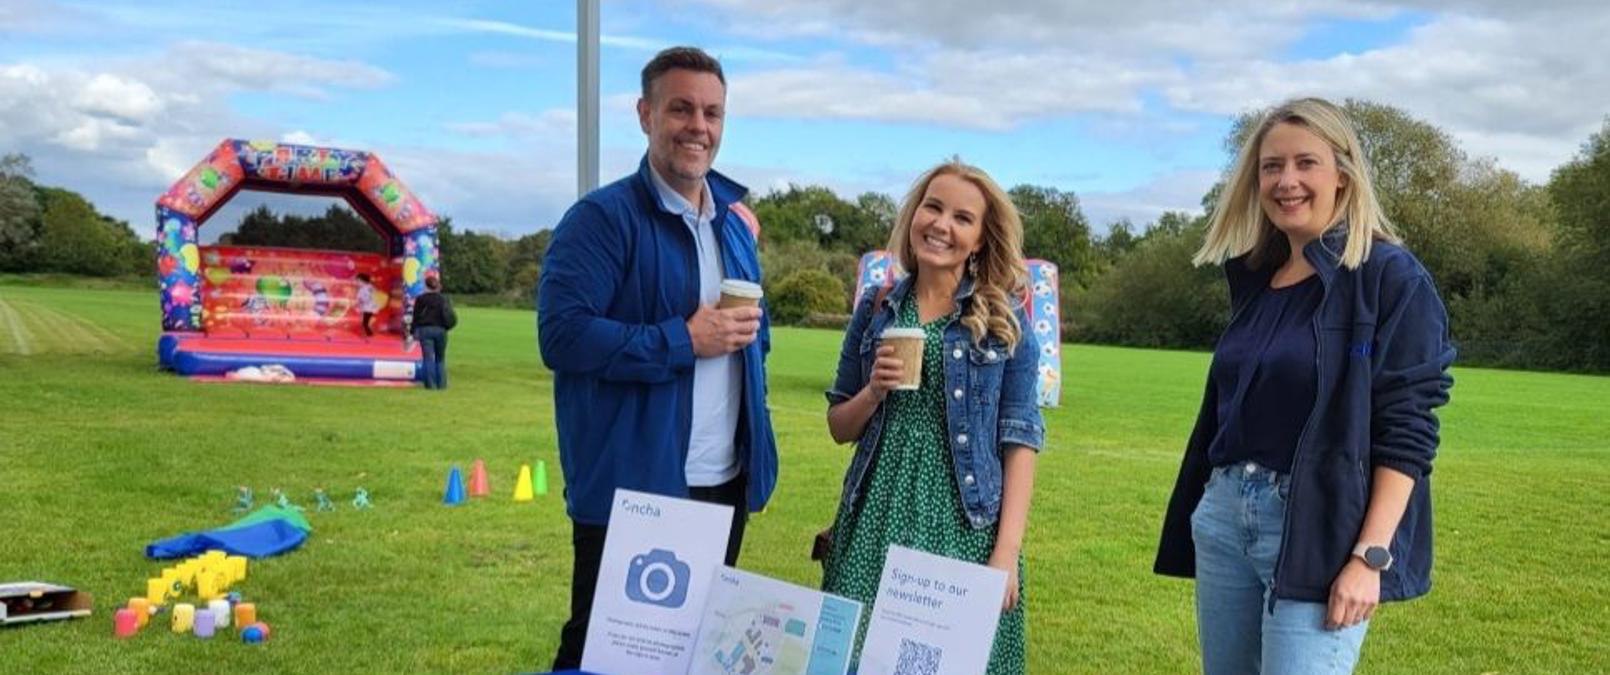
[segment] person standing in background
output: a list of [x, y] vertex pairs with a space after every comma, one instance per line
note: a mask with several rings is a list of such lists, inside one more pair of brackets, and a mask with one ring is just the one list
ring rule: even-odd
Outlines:
[[413, 337], [421, 344], [424, 384], [427, 389], [445, 389], [447, 385], [447, 375], [445, 361], [448, 333], [457, 323], [457, 318], [451, 302], [441, 291], [441, 283], [439, 277], [432, 275], [425, 277], [426, 292], [415, 298], [412, 314], [411, 327]]

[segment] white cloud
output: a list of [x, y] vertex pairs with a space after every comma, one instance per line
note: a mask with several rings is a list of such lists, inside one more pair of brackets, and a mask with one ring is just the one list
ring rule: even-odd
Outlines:
[[0, 34], [9, 33], [31, 33], [29, 34], [83, 32], [82, 21], [87, 17], [82, 11], [44, 0], [8, 0], [0, 6]]
[[311, 133], [301, 129], [297, 129], [281, 134], [279, 142], [298, 145], [321, 146], [333, 146], [333, 144], [322, 140]]
[[[1300, 94], [1361, 98], [1399, 107], [1450, 132], [1471, 155], [1492, 156], [1531, 180], [1541, 181], [1598, 127], [1610, 105], [1610, 58], [1604, 58], [1603, 36], [1610, 35], [1610, 5], [1572, 0], [1531, 2], [1314, 4], [1235, 0], [1211, 5], [1154, 0], [1107, 3], [1001, 0], [982, 11], [976, 3], [929, 0], [783, 0], [761, 4], [730, 0], [687, 0], [717, 14], [719, 23], [773, 39], [806, 37], [857, 44], [883, 53], [894, 65], [877, 69], [829, 55], [803, 66], [747, 71], [733, 78], [735, 109], [751, 114], [813, 119], [859, 119], [1005, 131], [1029, 120], [1095, 114], [1143, 119], [1160, 112], [1144, 102], [1155, 99], [1167, 111], [1229, 116]], [[1279, 56], [1304, 39], [1310, 25], [1332, 19], [1401, 19], [1404, 11], [1422, 12], [1427, 18], [1395, 45], [1315, 60], [1291, 61]]]
[[1449, 132], [1471, 155], [1496, 157], [1501, 164], [1534, 181], [1546, 180], [1549, 170], [1567, 160], [1578, 145], [1596, 129], [1610, 105], [1610, 59], [1601, 58], [1603, 37], [1610, 34], [1610, 12], [1569, 17], [1543, 15], [1502, 20], [1462, 16], [1446, 16], [1414, 31], [1404, 43], [1364, 53], [1295, 63], [1265, 61], [1211, 64], [1202, 68], [1198, 76], [1164, 88], [1166, 97], [1176, 108], [1229, 115], [1275, 102], [1294, 95], [1314, 94], [1335, 98], [1360, 98], [1396, 106]]
[[[729, 27], [733, 47], [709, 46], [711, 52], [742, 63], [728, 69], [736, 117], [860, 120], [1005, 133], [1045, 120], [1076, 120], [1086, 130], [1123, 129], [1123, 136], [1188, 133], [1217, 119], [1297, 93], [1359, 97], [1400, 107], [1449, 131], [1468, 150], [1539, 181], [1570, 156], [1610, 109], [1610, 59], [1603, 58], [1602, 35], [1610, 35], [1610, 10], [1601, 2], [1417, 2], [1414, 6], [1226, 0], [1209, 6], [1166, 0], [1135, 0], [1119, 3], [999, 0], [986, 6], [953, 0], [773, 0], [679, 0], [704, 12], [708, 24]], [[157, 193], [226, 135], [329, 144], [310, 129], [289, 129], [234, 113], [227, 100], [238, 91], [268, 91], [315, 99], [395, 85], [393, 73], [358, 60], [307, 56], [373, 53], [355, 47], [466, 33], [573, 44], [574, 33], [514, 23], [417, 16], [405, 20], [379, 6], [202, 5], [175, 17], [135, 4], [66, 8], [37, 0], [0, 1], [0, 34], [65, 29], [64, 12], [95, 12], [139, 45], [231, 25], [227, 44], [187, 42], [137, 61], [0, 65], [0, 147], [32, 153], [42, 178], [86, 191], [101, 205], [141, 226]], [[425, 136], [442, 129], [490, 149], [452, 152], [364, 137], [352, 146], [376, 148], [431, 207], [466, 223], [523, 231], [546, 223], [574, 199], [574, 112], [559, 110], [489, 110], [479, 119], [417, 121]], [[1294, 63], [1281, 59], [1313, 22], [1331, 18], [1384, 18], [1408, 8], [1427, 12], [1428, 20], [1396, 44], [1357, 54]], [[1098, 227], [1119, 216], [1144, 224], [1165, 209], [1195, 210], [1212, 172], [1169, 167], [1147, 183], [1125, 190], [1092, 192], [1071, 181]], [[854, 176], [796, 167], [719, 166], [758, 189], [794, 182], [827, 185], [847, 196], [870, 189], [899, 195], [910, 179], [893, 158], [868, 157]], [[631, 109], [636, 93], [605, 94], [605, 139], [632, 131], [630, 148], [606, 148], [604, 181], [635, 169], [641, 150]], [[512, 52], [471, 52], [470, 66], [539, 67], [536, 57]], [[664, 46], [648, 36], [611, 35], [605, 44], [639, 53]], [[296, 33], [287, 18], [317, 11], [321, 30]], [[663, 17], [646, 11], [637, 33], [655, 36]], [[1100, 170], [1069, 159], [1069, 176]], [[233, 45], [275, 45], [273, 51]]]
[[548, 149], [532, 151], [530, 146], [492, 152], [467, 152], [412, 146], [382, 147], [374, 149], [404, 183], [408, 185], [433, 212], [452, 218], [457, 227], [504, 234], [519, 234], [553, 226], [559, 217], [575, 200], [576, 181], [573, 142], [564, 161], [556, 161]]
[[[575, 44], [576, 40], [575, 31], [544, 29], [505, 21], [459, 18], [442, 18], [436, 20], [440, 25], [454, 29], [467, 31], [511, 36], [543, 41]], [[659, 41], [630, 36], [601, 34], [600, 41], [601, 46], [653, 51], [668, 45]]]
[[1165, 173], [1131, 189], [1115, 191], [1092, 191], [1079, 193], [1081, 208], [1097, 234], [1106, 232], [1113, 223], [1121, 219], [1128, 219], [1138, 229], [1155, 220], [1165, 212], [1178, 211], [1195, 215], [1201, 213], [1200, 202], [1202, 197], [1219, 178], [1219, 172], [1210, 170], [1184, 170]]
[[265, 122], [240, 116], [231, 109], [228, 98], [236, 92], [270, 90], [317, 97], [334, 90], [382, 87], [393, 80], [387, 71], [354, 61], [320, 59], [288, 53], [188, 41], [158, 55], [133, 59], [73, 63], [51, 62], [0, 64], [0, 148], [32, 156], [41, 183], [66, 185], [85, 194], [105, 212], [128, 221], [139, 231], [150, 232], [149, 215], [156, 196], [225, 137], [275, 137], [296, 132], [277, 129]]
[[749, 34], [781, 39], [799, 37], [839, 39], [890, 48], [935, 47], [965, 51], [1006, 47], [1032, 52], [1044, 47], [1073, 48], [1091, 54], [1183, 53], [1188, 55], [1245, 54], [1266, 52], [1298, 37], [1301, 21], [1315, 17], [1360, 18], [1388, 16], [1392, 10], [1379, 5], [1270, 2], [1263, 0], [1225, 0], [1208, 5], [1170, 0], [1129, 0], [1125, 2], [1069, 2], [1065, 0], [997, 0], [985, 6], [958, 0], [775, 0], [759, 3], [742, 0], [691, 0], [687, 2], [719, 13], [716, 21]]
[[91, 76], [74, 97], [74, 108], [86, 114], [112, 116], [136, 124], [148, 121], [162, 112], [165, 106], [163, 102], [149, 86], [142, 82], [104, 73]]
[[322, 99], [327, 96], [326, 87], [349, 89], [376, 89], [394, 83], [395, 77], [385, 70], [353, 60], [333, 60], [211, 42], [183, 42], [163, 59], [171, 66], [177, 66], [178, 75], [186, 80], [199, 81], [203, 87], [234, 90], [277, 91], [311, 99]]
[[936, 52], [889, 72], [872, 71], [833, 59], [808, 66], [750, 72], [730, 77], [732, 106], [746, 115], [804, 118], [865, 119], [895, 122], [915, 122], [962, 128], [1007, 130], [1029, 120], [1085, 113], [1139, 113], [1143, 107], [1140, 95], [1144, 88], [1172, 83], [1179, 78], [1165, 63], [1127, 63], [1066, 51], [1042, 51], [1030, 54], [1002, 52], [976, 53]]

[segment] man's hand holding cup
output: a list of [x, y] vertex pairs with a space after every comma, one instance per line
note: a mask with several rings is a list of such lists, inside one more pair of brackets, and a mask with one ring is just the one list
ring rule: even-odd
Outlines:
[[754, 341], [758, 334], [762, 312], [759, 306], [761, 290], [759, 285], [739, 280], [723, 280], [721, 290], [721, 297], [716, 307], [701, 304], [687, 323], [695, 355], [701, 358], [708, 358], [731, 353], [744, 348]]

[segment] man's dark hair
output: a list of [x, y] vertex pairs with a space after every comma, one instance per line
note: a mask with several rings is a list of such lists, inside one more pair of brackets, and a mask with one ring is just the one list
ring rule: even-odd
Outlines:
[[650, 99], [654, 82], [668, 71], [675, 69], [683, 69], [699, 72], [714, 74], [725, 88], [726, 83], [720, 62], [699, 48], [688, 46], [677, 46], [662, 50], [644, 66], [641, 76], [642, 95], [644, 99]]
[[427, 275], [425, 278], [425, 285], [428, 290], [435, 291], [439, 291], [441, 288], [440, 278], [435, 275]]

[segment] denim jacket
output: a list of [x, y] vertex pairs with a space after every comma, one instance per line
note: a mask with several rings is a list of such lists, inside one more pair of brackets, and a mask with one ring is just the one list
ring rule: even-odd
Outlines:
[[[1044, 427], [1035, 396], [1039, 347], [1033, 331], [1024, 329], [1015, 350], [1009, 353], [1004, 343], [991, 334], [975, 346], [971, 332], [957, 320], [946, 328], [944, 337], [947, 445], [954, 464], [957, 487], [965, 514], [975, 530], [992, 526], [999, 517], [1003, 486], [1002, 447], [1019, 445], [1038, 451], [1043, 447]], [[855, 309], [845, 335], [834, 385], [825, 392], [830, 406], [850, 399], [869, 382], [881, 332], [894, 323], [902, 303], [911, 301], [914, 276], [906, 276], [883, 299], [881, 306], [873, 308], [877, 293], [866, 292]], [[880, 404], [862, 432], [845, 478], [839, 509], [852, 508], [862, 493], [881, 434], [886, 406]], [[958, 287], [955, 297], [958, 308], [971, 301], [975, 281], [968, 275]], [[1030, 326], [1021, 307], [1014, 312], [1021, 326]]]

